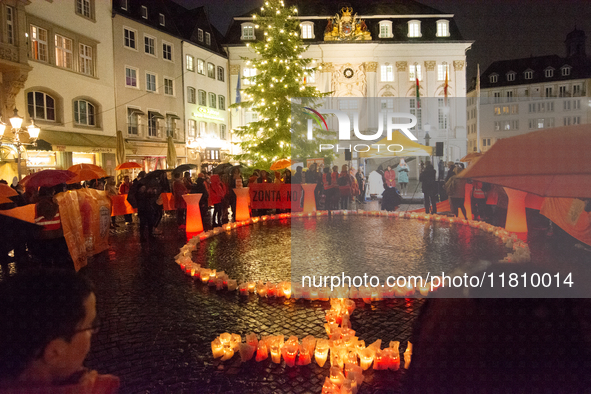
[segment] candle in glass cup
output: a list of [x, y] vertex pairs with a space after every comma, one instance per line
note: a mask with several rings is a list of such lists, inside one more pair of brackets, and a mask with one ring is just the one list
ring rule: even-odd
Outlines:
[[283, 288], [283, 292], [286, 299], [292, 298], [291, 297], [292, 291], [290, 282], [284, 282], [282, 286]]
[[214, 359], [215, 358], [222, 357], [224, 354], [223, 345], [218, 337], [215, 340], [211, 342], [212, 351]]
[[248, 289], [248, 285], [245, 283], [241, 283], [239, 287], [239, 291], [240, 295], [245, 296], [247, 296], [249, 292]]
[[315, 359], [317, 364], [321, 367], [323, 367], [327, 359], [329, 350], [327, 341], [325, 344], [324, 342], [320, 345], [320, 341], [325, 341], [327, 340], [319, 339], [316, 346], [315, 353]]
[[295, 365], [295, 362], [298, 351], [299, 346], [288, 342], [283, 348], [283, 356], [285, 360], [287, 366], [292, 367]]
[[228, 279], [227, 283], [227, 287], [228, 291], [232, 291], [236, 290], [237, 285], [237, 281], [233, 279]]
[[300, 346], [298, 358], [297, 363], [299, 365], [307, 365], [311, 363], [311, 355], [308, 347], [304, 346], [304, 344], [301, 345], [303, 346]]
[[273, 363], [279, 364], [281, 361], [281, 349], [278, 342], [274, 342], [270, 347], [271, 358]]
[[229, 333], [224, 333], [219, 336], [220, 342], [224, 345], [225, 345], [231, 341], [232, 337], [233, 336]]
[[345, 378], [340, 367], [336, 366], [334, 366], [330, 368], [330, 381], [334, 384], [340, 387], [345, 379]]
[[409, 341], [406, 349], [404, 353], [404, 358], [405, 364], [404, 368], [407, 369], [409, 368], [412, 356], [412, 343]]
[[366, 348], [361, 351], [359, 355], [360, 359], [360, 366], [363, 370], [367, 370], [371, 365], [373, 361], [373, 353], [371, 349]]
[[257, 346], [257, 350], [256, 361], [259, 362], [264, 360], [268, 358], [268, 349], [267, 345], [265, 341], [262, 340], [258, 342]]

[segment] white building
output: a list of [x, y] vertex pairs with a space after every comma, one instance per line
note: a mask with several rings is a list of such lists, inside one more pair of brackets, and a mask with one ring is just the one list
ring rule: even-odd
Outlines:
[[29, 64], [32, 68], [24, 82], [24, 87], [16, 94], [15, 105], [27, 126], [33, 119], [41, 130], [39, 138], [47, 142], [49, 151], [28, 151], [27, 172], [45, 168], [65, 168], [78, 163], [91, 163], [100, 165], [114, 175], [115, 159], [115, 139], [116, 129], [114, 105], [113, 42], [111, 34], [111, 7], [109, 2], [86, 0], [64, 0], [55, 2], [43, 1], [26, 2], [26, 17], [24, 29], [27, 33]]
[[[300, 1], [298, 5], [298, 17], [301, 21], [302, 36], [309, 49], [303, 56], [314, 60], [322, 68], [314, 75], [307, 77], [306, 83], [314, 84], [321, 92], [333, 92], [332, 97], [375, 97], [384, 98], [386, 106], [388, 98], [407, 97], [411, 111], [420, 119], [415, 131], [421, 143], [425, 143], [426, 128], [429, 128], [430, 146], [442, 141], [446, 144], [444, 156], [448, 156], [449, 160], [457, 160], [466, 154], [466, 109], [464, 100], [455, 100], [456, 105], [451, 107], [451, 113], [442, 114], [442, 108], [416, 108], [416, 75], [418, 74], [421, 98], [440, 98], [443, 103], [446, 68], [448, 76], [448, 97], [466, 97], [465, 68], [466, 58], [465, 53], [472, 43], [463, 39], [453, 20], [453, 15], [444, 13], [416, 2], [409, 2], [404, 6], [394, 2], [370, 3], [352, 2], [354, 8], [335, 8], [328, 4]], [[257, 71], [248, 68], [241, 57], [254, 57], [252, 50], [245, 45], [255, 39], [262, 39], [263, 31], [254, 24], [251, 16], [256, 10], [246, 15], [234, 18], [226, 37], [230, 66], [230, 90], [235, 89], [239, 77], [252, 75]], [[244, 110], [232, 115], [232, 127], [238, 127], [256, 119], [256, 114]], [[347, 19], [352, 23], [347, 27], [336, 25], [335, 14], [342, 20]], [[365, 130], [370, 131], [378, 126], [370, 123]], [[249, 82], [242, 80], [241, 87]]]
[[586, 37], [583, 31], [575, 29], [566, 36], [566, 57], [554, 55], [497, 61], [492, 63], [480, 76], [480, 139], [477, 138], [478, 117], [477, 104], [477, 91], [474, 85], [468, 95], [467, 117], [468, 121], [468, 150], [473, 153], [479, 149], [483, 152], [487, 151], [494, 143], [500, 139], [522, 134], [540, 129], [586, 123], [591, 123], [591, 102], [588, 97], [591, 87], [591, 61], [585, 54]]
[[222, 47], [222, 37], [209, 22], [203, 6], [190, 11], [186, 17], [193, 21], [182, 34], [184, 39], [182, 43], [182, 52], [184, 64], [183, 77], [185, 129], [189, 156], [189, 162], [201, 165], [214, 165], [226, 159], [228, 153], [232, 153], [231, 135], [228, 128], [229, 120], [228, 59]]

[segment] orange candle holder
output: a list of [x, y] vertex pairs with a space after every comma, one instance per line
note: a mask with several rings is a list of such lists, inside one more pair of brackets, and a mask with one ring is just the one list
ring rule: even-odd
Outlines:
[[192, 234], [197, 234], [203, 232], [203, 227], [202, 220], [200, 212], [199, 202], [201, 199], [202, 195], [200, 192], [195, 194], [187, 194], [183, 195], [183, 199], [184, 199], [187, 205], [186, 226], [186, 232]]

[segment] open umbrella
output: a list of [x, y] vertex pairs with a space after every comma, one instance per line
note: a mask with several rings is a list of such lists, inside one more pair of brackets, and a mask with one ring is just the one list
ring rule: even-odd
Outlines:
[[472, 152], [460, 159], [460, 162], [468, 162], [472, 161], [477, 158], [482, 156], [483, 154], [484, 153], [476, 152]]
[[182, 164], [174, 169], [172, 173], [176, 173], [188, 171], [198, 168], [196, 164]]
[[116, 166], [115, 170], [119, 171], [121, 170], [138, 168], [142, 168], [142, 167], [139, 163], [133, 162], [125, 162]]
[[537, 131], [522, 135], [499, 140], [475, 163], [461, 173], [461, 177], [474, 179], [515, 189], [545, 197], [591, 198], [591, 166], [587, 165], [591, 148], [591, 124], [562, 127]]
[[59, 184], [65, 183], [76, 176], [76, 174], [70, 171], [66, 170], [44, 170], [31, 174], [21, 180], [20, 183], [25, 187], [30, 187], [34, 188], [41, 187], [51, 187], [55, 186]]
[[220, 164], [211, 171], [213, 172], [211, 173], [220, 175], [225, 173], [226, 171], [227, 170], [233, 167], [233, 165], [229, 163], [223, 163], [221, 164]]
[[13, 188], [9, 186], [4, 184], [0, 184], [0, 197], [8, 197], [17, 196], [18, 194]]
[[94, 179], [98, 179], [108, 177], [108, 173], [100, 167], [96, 165], [90, 164], [76, 164], [67, 169], [76, 174], [76, 177], [69, 180], [68, 183], [70, 184], [77, 183]]
[[281, 159], [275, 162], [274, 162], [270, 168], [271, 171], [281, 170], [287, 168], [289, 168], [293, 163], [294, 162], [290, 159]]
[[173, 140], [171, 136], [168, 137], [167, 150], [167, 168], [171, 168], [175, 166], [177, 162], [177, 158], [176, 149]]

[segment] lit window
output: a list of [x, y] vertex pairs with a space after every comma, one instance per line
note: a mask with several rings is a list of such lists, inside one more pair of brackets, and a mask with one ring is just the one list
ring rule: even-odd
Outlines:
[[218, 132], [217, 124], [212, 122], [210, 122], [209, 125], [209, 135], [212, 137], [218, 137], [217, 130]]
[[198, 40], [199, 42], [203, 42], [203, 30], [199, 28], [198, 31]]
[[530, 80], [528, 79], [533, 79], [533, 72], [532, 70], [528, 70], [524, 72], [524, 75], [525, 79]]
[[498, 76], [497, 74], [493, 74], [489, 76], [489, 79], [490, 83], [497, 83], [498, 81]]
[[134, 108], [129, 108], [127, 109], [128, 115], [128, 134], [133, 135], [138, 135], [139, 126], [138, 117], [140, 115], [140, 111]]
[[199, 90], [198, 95], [199, 101], [199, 105], [204, 106], [206, 106], [207, 105], [206, 100], [206, 92], [203, 90]]
[[173, 85], [173, 81], [172, 79], [164, 78], [164, 93], [167, 95], [174, 95]]
[[204, 75], [204, 64], [205, 64], [204, 60], [200, 59], [198, 59], [197, 62], [197, 72], [200, 74]]
[[416, 38], [422, 36], [421, 31], [421, 22], [417, 20], [412, 20], [408, 22], [408, 37]]
[[92, 47], [84, 44], [79, 44], [80, 72], [84, 74], [92, 76], [94, 74], [93, 69]]
[[148, 36], [144, 36], [145, 53], [148, 54], [155, 56], [155, 45], [156, 39], [153, 37]]
[[379, 38], [391, 38], [393, 37], [392, 30], [392, 22], [390, 21], [380, 21], [379, 24]]
[[449, 73], [449, 65], [445, 64], [439, 64], [441, 65], [437, 65], [437, 75], [438, 81], [444, 81], [446, 77], [446, 71], [447, 73], [447, 77], [449, 82], [451, 76]]
[[130, 87], [134, 87], [136, 88], [138, 87], [137, 80], [137, 69], [128, 67], [127, 66], [125, 70], [126, 72], [126, 86]]
[[445, 103], [443, 98], [438, 98], [438, 121], [439, 129], [442, 130], [447, 129], [448, 121], [448, 116], [449, 108], [445, 108]]
[[146, 90], [150, 92], [156, 92], [156, 75], [151, 73], [146, 73]]
[[215, 93], [209, 93], [209, 107], [214, 108], [216, 108], [216, 98], [217, 100]]
[[[421, 108], [417, 108], [417, 102], [416, 98], [411, 98], [410, 101], [410, 113], [416, 117], [417, 119], [417, 125], [410, 129], [414, 131], [418, 130], [422, 130], [422, 110]], [[390, 108], [393, 108], [393, 104], [392, 102], [392, 107]]]
[[571, 72], [571, 67], [569, 66], [563, 66], [561, 69], [561, 75], [564, 76], [569, 76]]
[[72, 50], [72, 40], [68, 38], [59, 35], [55, 35], [55, 45], [56, 61], [56, 65], [63, 68], [72, 69], [73, 65], [72, 58], [73, 57]]
[[207, 123], [205, 122], [199, 122], [199, 136], [205, 136], [207, 132]]
[[253, 40], [255, 39], [255, 35], [254, 31], [255, 27], [254, 24], [250, 23], [243, 23], [241, 27], [242, 27], [242, 33], [241, 40]]
[[136, 49], [136, 31], [126, 28], [124, 28], [124, 46], [129, 48]]
[[145, 6], [141, 6], [141, 14], [142, 18], [147, 19], [148, 19], [148, 8]]
[[28, 92], [27, 97], [28, 113], [35, 119], [54, 121], [56, 120], [55, 115], [55, 102], [54, 98], [42, 92]]
[[254, 68], [243, 68], [243, 84], [246, 85], [250, 85], [254, 82], [249, 78], [256, 76], [256, 69]]
[[92, 16], [91, 0], [76, 0], [76, 13], [83, 16], [87, 18], [91, 18]]
[[225, 140], [227, 139], [226, 129], [226, 125], [224, 124], [220, 124], [220, 139]]
[[449, 29], [449, 21], [447, 20], [438, 20], [437, 23], [437, 37], [448, 37], [450, 36]]
[[79, 100], [74, 102], [74, 111], [75, 123], [81, 125], [91, 126], [95, 126], [95, 106], [89, 102], [85, 100]]
[[515, 81], [515, 77], [516, 73], [514, 72], [510, 72], [506, 74], [506, 77], [507, 81]]
[[31, 37], [32, 57], [33, 59], [46, 62], [48, 61], [48, 55], [47, 30], [36, 26], [31, 25]]
[[220, 66], [218, 66], [217, 69], [217, 80], [223, 82], [225, 79], [225, 75], [224, 68]]
[[211, 45], [211, 36], [209, 32], [206, 32], [205, 35], [205, 44], [209, 46]]
[[190, 55], [186, 55], [186, 69], [189, 71], [195, 71], [195, 64], [194, 57]]
[[414, 81], [418, 78], [419, 81], [422, 81], [422, 76], [421, 65], [410, 65], [409, 68], [409, 79], [410, 81]]
[[381, 65], [381, 81], [384, 82], [390, 82], [394, 81], [394, 76], [393, 65], [385, 64], [387, 65]]
[[221, 110], [225, 110], [225, 97], [221, 95], [218, 96], [219, 102], [219, 109]]
[[161, 26], [165, 26], [165, 15], [160, 13], [159, 16], [159, 23]]
[[192, 119], [189, 119], [188, 122], [188, 129], [187, 133], [189, 138], [193, 140], [196, 136], [196, 121]]
[[196, 102], [196, 92], [195, 88], [191, 87], [187, 87], [187, 99], [188, 103], [192, 103], [195, 104]]
[[164, 59], [172, 61], [172, 45], [167, 43], [163, 43], [163, 57]]
[[545, 71], [545, 76], [546, 78], [550, 78], [553, 77], [554, 71], [554, 69], [552, 68], [547, 68]]
[[211, 63], [208, 63], [207, 65], [208, 77], [214, 79], [215, 79], [216, 75], [215, 69], [215, 65]]
[[302, 39], [311, 39], [315, 38], [314, 33], [314, 26], [313, 22], [302, 22], [301, 25], [301, 35]]
[[14, 8], [10, 6], [6, 6], [6, 27], [7, 39], [7, 43], [13, 45], [14, 43]]

